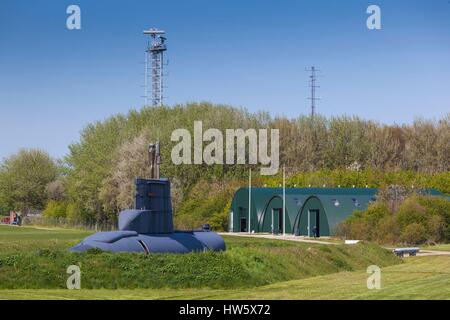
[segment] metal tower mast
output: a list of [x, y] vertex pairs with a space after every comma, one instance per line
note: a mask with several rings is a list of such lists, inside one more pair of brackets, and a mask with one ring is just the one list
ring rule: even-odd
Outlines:
[[320, 100], [321, 99], [316, 97], [316, 88], [320, 87], [316, 85], [317, 77], [317, 73], [315, 72], [320, 72], [320, 70], [316, 69], [313, 65], [311, 68], [305, 70], [311, 73], [310, 74], [309, 79], [310, 77], [309, 83], [311, 91], [311, 94], [309, 98], [308, 98], [311, 102], [311, 115], [312, 119], [315, 115], [316, 111], [316, 100]]
[[151, 106], [161, 106], [163, 103], [163, 81], [164, 51], [167, 50], [165, 42], [166, 38], [163, 36], [165, 32], [152, 27], [151, 29], [142, 31], [144, 34], [150, 36], [145, 55], [145, 69], [144, 92], [145, 105], [149, 105], [149, 97], [151, 94]]

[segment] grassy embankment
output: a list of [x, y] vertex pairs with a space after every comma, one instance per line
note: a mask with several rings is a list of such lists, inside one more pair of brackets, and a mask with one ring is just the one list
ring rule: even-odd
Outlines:
[[[98, 252], [78, 253], [71, 253], [66, 250], [89, 233], [80, 231], [59, 229], [53, 230], [0, 226], [0, 289], [65, 289], [67, 276], [66, 270], [69, 265], [75, 264], [81, 266], [82, 276], [82, 287], [86, 289], [169, 289], [184, 288], [183, 292], [188, 295], [192, 289], [246, 289], [275, 284], [285, 281], [302, 279], [345, 271], [365, 270], [368, 265], [375, 264], [383, 267], [401, 263], [390, 252], [372, 244], [360, 244], [355, 246], [314, 244], [262, 239], [253, 239], [238, 237], [225, 237], [228, 250], [224, 252], [197, 253], [181, 255], [167, 254], [155, 254], [147, 256], [140, 254], [115, 254]], [[1, 296], [7, 292], [2, 291]]]
[[368, 290], [366, 286], [367, 275], [365, 270], [343, 272], [297, 280], [286, 281], [250, 289], [233, 289], [229, 290], [207, 289], [137, 289], [133, 290], [127, 289], [109, 290], [105, 289], [95, 290], [69, 290], [65, 289], [39, 290], [20, 289], [16, 290], [0, 290], [0, 298], [13, 299], [226, 299], [354, 299], [450, 299], [450, 258], [445, 256], [435, 256], [431, 257], [424, 257], [408, 258], [401, 264], [382, 268], [381, 290]]

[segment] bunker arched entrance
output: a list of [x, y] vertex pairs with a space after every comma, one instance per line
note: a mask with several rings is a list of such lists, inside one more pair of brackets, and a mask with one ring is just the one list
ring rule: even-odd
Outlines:
[[296, 235], [312, 237], [329, 236], [330, 234], [330, 230], [327, 216], [324, 208], [319, 198], [315, 196], [312, 196], [307, 199], [299, 212], [298, 216], [296, 220], [295, 229], [295, 233]]

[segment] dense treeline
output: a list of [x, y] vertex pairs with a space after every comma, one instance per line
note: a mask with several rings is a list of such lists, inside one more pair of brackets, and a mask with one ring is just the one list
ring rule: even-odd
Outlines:
[[[419, 119], [410, 125], [385, 125], [355, 117], [346, 116], [329, 118], [301, 116], [297, 119], [273, 118], [266, 113], [252, 114], [243, 109], [205, 103], [169, 107], [145, 108], [139, 111], [133, 110], [126, 115], [115, 115], [104, 121], [91, 124], [82, 130], [79, 143], [71, 144], [64, 165], [64, 175], [60, 174], [56, 182], [47, 188], [47, 199], [51, 200], [46, 211], [47, 215], [66, 216], [90, 222], [115, 220], [119, 211], [132, 203], [133, 180], [134, 176], [146, 176], [148, 168], [146, 151], [148, 142], [160, 140], [162, 147], [162, 174], [171, 178], [177, 220], [183, 225], [194, 225], [200, 222], [210, 222], [218, 228], [224, 228], [227, 205], [235, 188], [246, 183], [249, 165], [174, 165], [170, 159], [171, 150], [176, 143], [169, 140], [174, 129], [184, 128], [192, 132], [194, 121], [203, 120], [203, 129], [216, 128], [223, 132], [229, 128], [276, 128], [280, 130], [280, 163], [286, 167], [289, 183], [301, 186], [338, 186], [379, 186], [393, 184], [422, 187], [434, 187], [449, 194], [450, 142], [450, 114], [437, 121]], [[273, 185], [281, 183], [281, 176], [271, 177], [254, 177], [254, 183]]]
[[450, 241], [450, 202], [442, 197], [424, 196], [417, 193], [406, 192], [397, 188], [394, 193], [393, 190], [385, 189], [379, 195], [379, 199], [368, 207], [366, 211], [356, 211], [345, 221], [339, 225], [336, 231], [337, 235], [351, 239], [358, 239], [378, 242], [384, 244], [389, 244], [404, 243], [408, 245], [416, 245], [425, 243], [432, 244]]
[[137, 176], [146, 176], [148, 168], [147, 157], [147, 147], [149, 142], [159, 140], [162, 146], [162, 174], [172, 179], [175, 207], [180, 200], [184, 198], [190, 187], [202, 177], [212, 177], [242, 176], [247, 171], [243, 166], [215, 165], [174, 165], [171, 161], [171, 150], [175, 143], [171, 142], [171, 134], [175, 129], [184, 128], [192, 132], [194, 121], [202, 119], [204, 128], [216, 128], [224, 131], [228, 128], [258, 128], [264, 123], [267, 116], [262, 114], [252, 115], [243, 110], [222, 106], [212, 106], [208, 104], [196, 104], [188, 106], [145, 108], [140, 111], [131, 111], [127, 116], [117, 115], [103, 122], [98, 122], [87, 127], [82, 131], [80, 142], [70, 146], [70, 153], [66, 160], [71, 169], [67, 182], [67, 188], [70, 199], [76, 203], [82, 217], [87, 219], [106, 220], [115, 218], [118, 211], [131, 205], [132, 197], [133, 179]]

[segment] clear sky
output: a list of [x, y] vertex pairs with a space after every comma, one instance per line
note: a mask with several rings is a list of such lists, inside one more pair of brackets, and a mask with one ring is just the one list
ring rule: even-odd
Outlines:
[[[70, 143], [78, 141], [80, 131], [87, 123], [104, 119], [110, 115], [142, 107], [143, 62], [146, 43], [142, 30], [153, 26], [166, 30], [168, 49], [167, 104], [207, 101], [245, 107], [250, 111], [265, 110], [273, 114], [294, 117], [309, 112], [307, 67], [313, 65], [321, 69], [318, 112], [327, 116], [344, 114], [356, 115], [386, 123], [410, 123], [416, 117], [437, 118], [450, 111], [450, 0], [393, 1], [257, 0], [180, 0], [176, 1], [100, 0], [28, 0], [0, 0], [0, 159], [24, 147], [36, 147], [48, 150], [55, 158], [64, 156]], [[66, 8], [71, 4], [80, 5], [82, 29], [69, 31], [66, 27]], [[368, 30], [366, 26], [367, 8], [372, 3], [381, 7], [382, 30]]]

